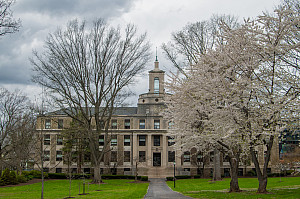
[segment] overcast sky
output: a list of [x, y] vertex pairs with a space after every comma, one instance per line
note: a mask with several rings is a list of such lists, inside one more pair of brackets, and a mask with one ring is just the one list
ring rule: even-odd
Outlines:
[[[20, 89], [32, 99], [39, 98], [41, 89], [31, 82], [31, 66], [28, 59], [32, 56], [32, 50], [43, 51], [43, 43], [48, 33], [53, 32], [59, 27], [64, 27], [69, 20], [75, 19], [91, 21], [96, 18], [100, 17], [104, 18], [113, 25], [133, 23], [138, 27], [141, 32], [147, 32], [149, 41], [151, 42], [153, 51], [153, 59], [148, 66], [149, 70], [153, 68], [153, 62], [155, 59], [155, 47], [158, 47], [158, 58], [160, 62], [160, 67], [164, 70], [168, 70], [170, 64], [165, 60], [160, 47], [162, 43], [170, 41], [171, 33], [179, 30], [189, 23], [205, 20], [209, 19], [213, 14], [230, 14], [238, 17], [241, 19], [250, 17], [251, 18], [258, 16], [264, 11], [272, 11], [274, 7], [280, 3], [280, 0], [17, 0], [12, 8], [15, 18], [20, 18], [22, 22], [22, 26], [19, 32], [5, 36], [0, 38], [0, 86], [4, 87], [12, 91], [15, 89]], [[143, 76], [137, 77], [137, 83], [131, 87], [137, 95], [142, 93], [147, 92], [148, 87], [147, 73]], [[132, 105], [135, 106], [137, 101], [136, 95]]]

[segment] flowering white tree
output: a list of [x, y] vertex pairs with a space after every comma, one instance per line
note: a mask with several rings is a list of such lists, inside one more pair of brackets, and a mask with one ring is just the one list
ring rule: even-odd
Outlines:
[[[286, 122], [290, 118], [285, 116], [294, 112], [294, 108], [299, 104], [299, 68], [295, 60], [299, 49], [299, 16], [286, 6], [280, 6], [271, 14], [265, 13], [254, 20], [246, 20], [240, 28], [232, 30], [224, 25], [224, 30], [223, 38], [225, 42], [201, 57], [197, 65], [191, 67], [186, 79], [174, 77], [170, 84], [170, 88], [174, 94], [168, 101], [168, 111], [167, 118], [173, 120], [175, 124], [175, 128], [171, 134], [185, 141], [178, 141], [178, 147], [182, 142], [186, 147], [203, 146], [203, 141], [218, 144], [228, 151], [231, 168], [231, 191], [239, 191], [236, 175], [240, 153], [249, 150], [256, 169], [259, 182], [258, 192], [265, 193], [267, 184], [267, 169], [271, 153], [271, 149], [284, 113]], [[264, 162], [259, 162], [255, 151], [258, 145], [265, 145], [266, 149]], [[263, 169], [259, 168], [263, 163]]]

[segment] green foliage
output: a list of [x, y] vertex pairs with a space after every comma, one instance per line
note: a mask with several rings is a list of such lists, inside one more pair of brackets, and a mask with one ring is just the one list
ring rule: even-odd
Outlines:
[[141, 176], [141, 181], [148, 181], [148, 176]]
[[257, 175], [255, 171], [253, 170], [251, 170], [247, 172], [246, 175], [246, 176], [253, 177], [251, 176], [256, 176]]
[[48, 173], [48, 177], [51, 179], [67, 179], [67, 174], [63, 173]]
[[[25, 176], [26, 177], [27, 176], [31, 176], [33, 178], [41, 179], [42, 178], [41, 171], [33, 170], [29, 172], [28, 175], [26, 175], [23, 173]], [[48, 178], [48, 174], [44, 172], [44, 178]]]
[[166, 177], [166, 180], [169, 181], [174, 181], [174, 177]]
[[33, 175], [31, 175], [30, 171], [23, 171], [22, 173], [22, 177], [23, 175], [26, 179], [28, 181], [33, 179]]
[[188, 175], [183, 175], [181, 176], [175, 176], [176, 179], [191, 179], [193, 177]]
[[[135, 176], [133, 175], [102, 175], [102, 179], [135, 179]], [[137, 176], [137, 179], [143, 181], [148, 181], [148, 176]]]
[[18, 184], [17, 176], [15, 171], [10, 171], [9, 176], [9, 184], [13, 185]]
[[10, 171], [7, 167], [2, 173], [2, 174], [0, 178], [0, 186], [4, 186], [9, 184], [9, 177]]
[[28, 179], [23, 175], [18, 175], [17, 178], [18, 183], [24, 183], [28, 181]]

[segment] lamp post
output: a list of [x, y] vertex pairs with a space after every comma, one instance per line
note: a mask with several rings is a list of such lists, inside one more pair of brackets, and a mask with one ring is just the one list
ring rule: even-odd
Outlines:
[[174, 163], [174, 180], [173, 178], [174, 182], [174, 189], [175, 187], [175, 167], [176, 163], [174, 159], [173, 165]]

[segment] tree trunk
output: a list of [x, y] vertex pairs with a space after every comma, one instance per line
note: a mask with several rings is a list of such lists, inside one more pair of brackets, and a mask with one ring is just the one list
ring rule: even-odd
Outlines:
[[138, 179], [138, 162], [136, 161], [135, 174], [135, 181], [139, 180]]
[[94, 184], [98, 183], [102, 183], [102, 180], [100, 172], [100, 164], [96, 165], [94, 167], [94, 178], [92, 182], [92, 183], [96, 183]]
[[215, 149], [214, 150], [214, 170], [213, 177], [213, 181], [217, 181], [222, 180], [221, 176], [220, 165], [220, 154], [219, 150]]
[[237, 159], [233, 157], [234, 158], [230, 158], [230, 172], [231, 176], [230, 187], [230, 191], [228, 192], [239, 192], [241, 191], [239, 187], [238, 180], [238, 163]]
[[258, 178], [259, 182], [259, 186], [257, 192], [260, 193], [268, 193], [267, 188], [266, 190], [267, 184], [267, 177], [262, 176], [264, 177], [260, 178]]

